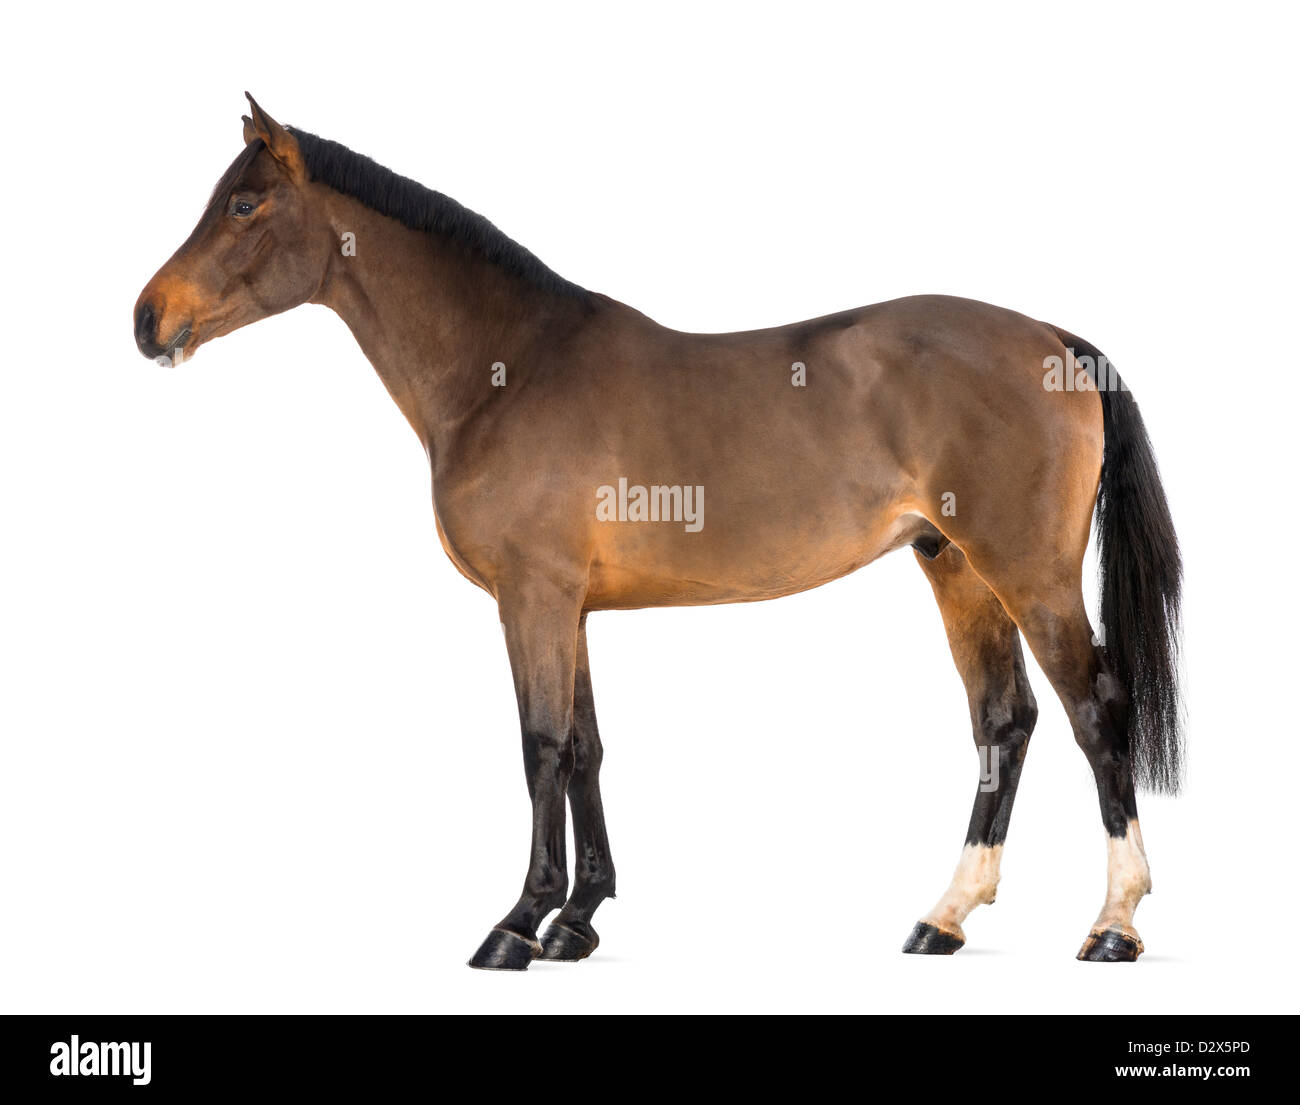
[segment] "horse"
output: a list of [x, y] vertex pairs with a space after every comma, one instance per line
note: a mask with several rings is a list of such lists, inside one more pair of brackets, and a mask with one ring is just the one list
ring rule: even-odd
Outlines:
[[[468, 962], [474, 968], [523, 971], [533, 960], [580, 961], [598, 946], [592, 915], [616, 886], [599, 785], [602, 756], [587, 649], [586, 620], [592, 611], [755, 601], [789, 595], [838, 578], [908, 545], [932, 588], [967, 697], [982, 776], [957, 868], [946, 891], [909, 933], [903, 952], [950, 956], [966, 943], [962, 924], [977, 905], [993, 902], [1014, 798], [1038, 710], [1021, 651], [1022, 636], [1063, 705], [1096, 784], [1108, 852], [1107, 897], [1077, 956], [1092, 962], [1133, 962], [1143, 950], [1132, 916], [1151, 885], [1134, 790], [1178, 791], [1184, 754], [1179, 683], [1181, 559], [1165, 493], [1137, 402], [1097, 348], [1066, 330], [987, 303], [939, 295], [912, 296], [766, 330], [701, 334], [673, 331], [627, 305], [566, 280], [475, 212], [336, 143], [277, 123], [249, 95], [243, 149], [220, 178], [195, 229], [145, 286], [133, 310], [134, 340], [144, 356], [172, 365], [230, 331], [307, 302], [329, 306], [342, 318], [428, 453], [437, 536], [455, 568], [496, 600], [513, 674], [533, 826], [523, 892]], [[1082, 572], [1095, 513], [1102, 627], [1095, 634], [1083, 601]], [[571, 891], [566, 854], [566, 797], [577, 851]]]

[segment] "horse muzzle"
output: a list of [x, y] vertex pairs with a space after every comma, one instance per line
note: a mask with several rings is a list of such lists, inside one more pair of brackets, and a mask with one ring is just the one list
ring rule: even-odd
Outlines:
[[193, 336], [192, 324], [183, 325], [167, 338], [161, 338], [159, 333], [160, 313], [148, 299], [142, 299], [137, 305], [134, 318], [134, 334], [137, 346], [144, 357], [157, 361], [165, 359], [173, 365], [183, 357], [186, 345]]

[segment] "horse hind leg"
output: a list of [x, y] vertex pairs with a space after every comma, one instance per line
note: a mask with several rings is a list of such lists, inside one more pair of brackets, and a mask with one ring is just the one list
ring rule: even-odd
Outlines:
[[977, 576], [958, 547], [948, 545], [932, 555], [919, 549], [917, 559], [928, 576], [941, 612], [954, 661], [967, 689], [974, 737], [981, 761], [981, 777], [962, 854], [950, 886], [930, 912], [918, 922], [902, 950], [914, 954], [952, 954], [966, 942], [961, 924], [977, 905], [993, 903], [999, 876], [1000, 859], [1022, 766], [1038, 711], [1027, 679], [1017, 628], [989, 587]]
[[[1133, 914], [1142, 897], [1152, 888], [1138, 820], [1133, 773], [1128, 742], [1129, 696], [1096, 643], [1075, 573], [1025, 578], [1023, 570], [1007, 569], [997, 561], [972, 558], [973, 564], [990, 583], [1018, 625], [1034, 655], [1066, 709], [1077, 742], [1093, 771], [1103, 823], [1108, 838], [1107, 895], [1102, 909], [1077, 957], [1083, 961], [1132, 962], [1144, 949], [1133, 923]], [[1020, 558], [1019, 563], [1052, 563], [1049, 557]]]

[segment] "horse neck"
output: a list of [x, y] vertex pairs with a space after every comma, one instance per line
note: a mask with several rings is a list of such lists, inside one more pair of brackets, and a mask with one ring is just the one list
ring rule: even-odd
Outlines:
[[[328, 189], [327, 214], [337, 243], [324, 279], [313, 301], [330, 307], [344, 320], [389, 392], [433, 458], [438, 444], [474, 415], [492, 393], [493, 364], [503, 363], [512, 386], [526, 379], [532, 358], [527, 354], [558, 325], [570, 324], [583, 314], [581, 304], [527, 282], [455, 242], [408, 227]], [[347, 255], [342, 245], [346, 233], [354, 234], [355, 255]]]

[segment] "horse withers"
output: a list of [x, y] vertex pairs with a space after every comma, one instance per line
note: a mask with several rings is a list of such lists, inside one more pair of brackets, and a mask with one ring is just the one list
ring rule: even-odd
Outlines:
[[[219, 180], [198, 226], [145, 287], [134, 310], [135, 341], [144, 355], [174, 363], [220, 335], [307, 301], [339, 313], [428, 452], [438, 536], [458, 571], [496, 598], [514, 677], [534, 821], [524, 891], [470, 960], [476, 968], [525, 969], [532, 959], [579, 960], [597, 947], [592, 914], [616, 888], [598, 781], [602, 755], [587, 655], [586, 620], [591, 611], [762, 600], [819, 586], [907, 545], [931, 583], [968, 698], [982, 776], [958, 868], [947, 890], [910, 933], [905, 952], [949, 955], [966, 942], [961, 923], [976, 906], [993, 900], [1013, 802], [1037, 712], [1020, 648], [1023, 636], [1062, 703], [1094, 774], [1108, 843], [1108, 894], [1078, 958], [1130, 962], [1142, 951], [1132, 914], [1151, 884], [1135, 804], [1135, 780], [1160, 791], [1178, 788], [1181, 746], [1177, 670], [1180, 557], [1165, 497], [1137, 404], [1095, 348], [1062, 329], [989, 304], [942, 296], [909, 297], [768, 330], [694, 335], [665, 328], [630, 307], [563, 279], [476, 213], [335, 143], [277, 123], [250, 98], [242, 151]], [[1080, 580], [1095, 507], [1102, 579], [1099, 636], [1088, 621]], [[577, 850], [571, 891], [566, 863], [565, 796]]]

